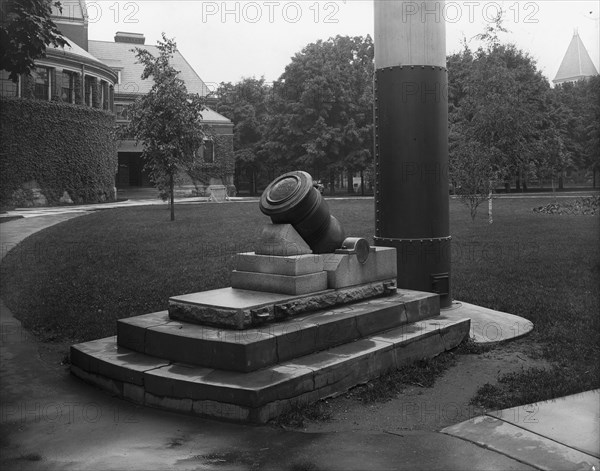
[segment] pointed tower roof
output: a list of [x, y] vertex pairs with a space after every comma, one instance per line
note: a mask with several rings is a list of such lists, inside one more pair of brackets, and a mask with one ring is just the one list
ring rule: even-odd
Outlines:
[[583, 78], [591, 76], [599, 75], [583, 43], [578, 34], [576, 29], [556, 75], [552, 82], [556, 84], [564, 82], [576, 81]]

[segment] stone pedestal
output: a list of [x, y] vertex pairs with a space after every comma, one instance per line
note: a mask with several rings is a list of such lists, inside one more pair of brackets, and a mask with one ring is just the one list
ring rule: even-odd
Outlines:
[[305, 404], [346, 391], [356, 385], [375, 378], [384, 373], [423, 358], [429, 358], [458, 345], [469, 332], [470, 319], [452, 320], [439, 315], [439, 297], [435, 294], [399, 290], [393, 295], [322, 310], [255, 328], [240, 330], [206, 326], [173, 320], [166, 311], [118, 320], [118, 336], [71, 346], [71, 373], [118, 396], [146, 405], [191, 414], [244, 422], [264, 423], [296, 405]]
[[117, 336], [71, 346], [71, 373], [117, 395], [145, 405], [193, 414], [246, 422], [264, 423], [296, 405], [309, 403], [338, 393], [416, 360], [433, 356], [458, 345], [469, 332], [470, 319], [451, 320], [440, 316], [440, 302], [437, 294], [396, 289], [396, 253], [394, 248], [369, 247], [364, 239], [350, 239], [336, 253], [312, 254], [292, 226], [276, 224], [265, 227], [256, 252], [238, 254], [231, 287], [169, 298], [169, 310], [118, 320]]

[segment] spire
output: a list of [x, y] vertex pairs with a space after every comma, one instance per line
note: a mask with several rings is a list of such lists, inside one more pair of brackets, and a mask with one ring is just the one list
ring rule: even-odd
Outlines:
[[590, 76], [599, 75], [579, 35], [576, 27], [572, 39], [569, 45], [555, 77], [552, 83], [559, 84], [557, 83], [576, 81]]

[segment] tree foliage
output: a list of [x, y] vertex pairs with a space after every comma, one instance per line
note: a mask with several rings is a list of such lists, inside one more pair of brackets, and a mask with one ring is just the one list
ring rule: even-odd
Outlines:
[[373, 61], [373, 41], [369, 36], [363, 37], [338, 36], [325, 41], [320, 40], [307, 46], [293, 57], [291, 62], [273, 88], [273, 112], [268, 128], [266, 150], [277, 159], [282, 167], [298, 167], [311, 171], [315, 175], [344, 167], [354, 171], [365, 169], [371, 163], [373, 118], [372, 111], [373, 95], [372, 82], [374, 66]]
[[178, 78], [179, 72], [169, 62], [176, 50], [176, 43], [162, 34], [163, 41], [158, 41], [157, 47], [159, 51], [158, 57], [154, 57], [148, 50], [141, 48], [134, 48], [138, 62], [145, 66], [141, 78], [146, 79], [152, 78], [155, 82], [149, 93], [137, 99], [130, 107], [130, 122], [128, 131], [138, 142], [142, 142], [144, 149], [142, 155], [152, 180], [163, 195], [168, 194], [171, 202], [171, 220], [174, 220], [174, 183], [177, 172], [193, 163], [197, 151], [202, 145], [207, 132], [202, 122], [203, 99], [196, 94], [189, 94], [182, 79]]
[[512, 45], [494, 44], [486, 48], [481, 48], [474, 52], [467, 48], [460, 53], [450, 57], [448, 62], [451, 87], [449, 95], [450, 108], [451, 158], [454, 151], [474, 141], [497, 157], [491, 173], [501, 178], [508, 178], [514, 175], [520, 176], [532, 170], [539, 143], [544, 137], [544, 130], [549, 127], [549, 84], [536, 68], [533, 60], [525, 53]]
[[600, 76], [594, 76], [587, 80], [583, 80], [573, 83], [566, 83], [558, 85], [552, 90], [552, 100], [557, 123], [557, 141], [560, 145], [560, 151], [564, 156], [564, 160], [577, 169], [595, 172], [600, 171]]
[[525, 52], [513, 45], [500, 43], [500, 34], [507, 31], [502, 25], [502, 14], [493, 22], [487, 25], [483, 33], [475, 37], [484, 43], [475, 50], [471, 49], [467, 41], [463, 40], [463, 50], [447, 58], [449, 78], [449, 151], [450, 175], [461, 201], [469, 207], [472, 219], [476, 214], [477, 208], [484, 200], [491, 200], [494, 189], [500, 181], [510, 181], [514, 175], [519, 185], [548, 165], [550, 160], [546, 151], [548, 141], [557, 135], [552, 113], [549, 83], [537, 68], [534, 60]]
[[216, 110], [231, 120], [234, 125], [234, 154], [237, 173], [249, 173], [251, 177], [252, 188], [250, 193], [256, 193], [256, 185], [257, 173], [266, 169], [273, 169], [275, 163], [269, 160], [269, 156], [264, 152], [264, 141], [269, 112], [269, 99], [272, 87], [265, 83], [264, 78], [245, 78], [236, 84], [226, 83], [221, 83], [216, 92]]
[[1, 7], [0, 42], [1, 49], [0, 58], [0, 69], [8, 71], [11, 80], [17, 82], [20, 74], [28, 75], [35, 66], [34, 61], [45, 56], [46, 47], [50, 45], [57, 47], [62, 47], [69, 44], [61, 34], [55, 23], [51, 19], [53, 6], [62, 11], [60, 2], [52, 0], [3, 0]]
[[[484, 33], [475, 37], [484, 43], [474, 51], [465, 39], [462, 51], [448, 57], [449, 86], [450, 164], [451, 175], [459, 193], [475, 192], [468, 205], [484, 200], [490, 189], [503, 179], [508, 187], [514, 178], [518, 189], [527, 189], [527, 181], [545, 179], [560, 180], [566, 169], [592, 169], [598, 160], [598, 144], [600, 111], [599, 78], [558, 86], [552, 89], [529, 55], [512, 44], [503, 44], [500, 39], [501, 33], [506, 32], [500, 14], [494, 22], [486, 26]], [[486, 168], [489, 182], [485, 185], [480, 173]], [[480, 155], [477, 161], [474, 151]]]

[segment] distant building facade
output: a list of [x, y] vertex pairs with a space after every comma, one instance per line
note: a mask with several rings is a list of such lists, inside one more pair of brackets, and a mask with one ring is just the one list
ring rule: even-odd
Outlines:
[[[35, 61], [36, 66], [30, 76], [22, 76], [16, 84], [9, 79], [7, 71], [0, 71], [0, 95], [51, 101], [59, 101], [102, 109], [114, 113], [117, 124], [125, 125], [128, 121], [127, 107], [138, 98], [149, 92], [153, 84], [151, 79], [141, 80], [143, 66], [136, 63], [134, 47], [143, 47], [155, 56], [159, 53], [156, 46], [145, 45], [144, 34], [117, 31], [113, 42], [88, 40], [88, 16], [84, 0], [61, 0], [62, 12], [53, 7], [53, 20], [70, 45], [62, 48], [48, 47], [44, 58]], [[208, 108], [202, 112], [203, 122], [211, 127], [211, 135], [196, 155], [206, 172], [199, 180], [198, 175], [193, 179], [186, 175], [180, 182], [179, 193], [197, 192], [202, 193], [211, 184], [233, 185], [233, 123], [228, 119]], [[123, 139], [118, 142], [118, 167], [115, 174], [115, 187], [120, 188], [152, 186], [143, 167], [142, 155], [143, 147], [131, 139]], [[180, 52], [176, 51], [172, 60], [173, 66], [177, 69], [189, 92], [205, 97], [209, 94], [208, 88]]]
[[552, 81], [555, 85], [568, 82], [574, 82], [597, 75], [599, 75], [577, 31], [575, 31], [555, 77]]
[[[88, 45], [91, 54], [110, 66], [118, 75], [114, 99], [114, 110], [118, 124], [126, 124], [129, 120], [127, 113], [128, 106], [141, 96], [149, 92], [153, 85], [153, 80], [142, 80], [143, 65], [136, 62], [135, 54], [132, 50], [136, 47], [143, 47], [156, 57], [159, 53], [158, 48], [152, 45], [145, 45], [145, 38], [143, 34], [127, 32], [117, 32], [114, 38], [114, 42], [89, 40]], [[190, 178], [184, 178], [182, 185], [192, 191], [203, 192], [206, 187], [213, 184], [233, 185], [233, 122], [207, 107], [202, 113], [203, 122], [210, 126], [213, 135], [205, 141], [204, 146], [199, 150], [197, 158], [204, 164], [207, 170], [205, 177], [202, 181], [194, 181]], [[143, 148], [132, 139], [122, 139], [119, 144], [119, 165], [116, 180], [117, 188], [136, 186], [150, 186], [149, 178], [143, 170], [141, 155]], [[170, 62], [180, 73], [179, 77], [185, 82], [187, 91], [206, 98], [210, 90], [178, 50]], [[231, 159], [230, 165], [220, 165], [223, 159]], [[230, 166], [231, 170], [222, 170]], [[218, 140], [221, 145], [216, 145]]]

